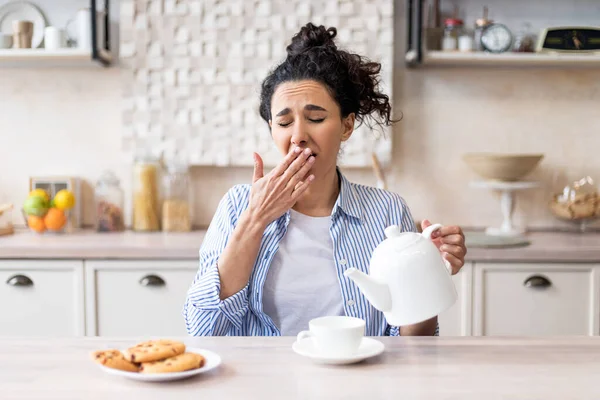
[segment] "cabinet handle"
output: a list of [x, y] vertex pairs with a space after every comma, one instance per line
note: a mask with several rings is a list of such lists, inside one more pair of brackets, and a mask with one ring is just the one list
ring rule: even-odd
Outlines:
[[33, 286], [33, 281], [28, 277], [24, 275], [14, 275], [9, 278], [6, 282], [8, 285], [13, 286]]
[[538, 275], [533, 275], [525, 280], [524, 284], [526, 287], [544, 289], [549, 287], [552, 285], [551, 281], [546, 278], [546, 277]]
[[160, 277], [156, 275], [147, 275], [140, 279], [139, 283], [143, 286], [163, 286], [165, 285], [165, 281]]

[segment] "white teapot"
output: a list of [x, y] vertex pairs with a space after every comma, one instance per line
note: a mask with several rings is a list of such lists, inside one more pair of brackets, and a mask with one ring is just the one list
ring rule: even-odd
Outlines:
[[383, 312], [388, 323], [394, 326], [404, 326], [424, 321], [441, 313], [453, 305], [457, 299], [457, 293], [448, 268], [438, 249], [431, 240], [431, 234], [443, 226], [439, 224], [435, 224], [425, 228], [422, 234], [411, 232], [402, 232], [400, 226], [394, 225], [385, 229], [386, 240], [379, 244], [372, 254], [370, 265], [370, 276], [354, 268], [347, 269], [344, 274], [355, 282], [367, 299], [374, 307]]

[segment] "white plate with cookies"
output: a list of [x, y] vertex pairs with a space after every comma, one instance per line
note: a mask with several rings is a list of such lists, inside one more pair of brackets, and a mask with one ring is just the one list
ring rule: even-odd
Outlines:
[[124, 350], [111, 349], [105, 350], [99, 350], [92, 353], [92, 358], [99, 366], [106, 373], [140, 381], [158, 382], [184, 379], [193, 376], [212, 370], [221, 364], [221, 356], [209, 350], [196, 348], [189, 348], [180, 342], [164, 339], [159, 340], [151, 340], [139, 343], [134, 346]]

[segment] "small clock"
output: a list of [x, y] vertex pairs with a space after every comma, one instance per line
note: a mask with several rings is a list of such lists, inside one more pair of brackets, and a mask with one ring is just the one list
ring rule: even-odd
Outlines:
[[600, 52], [600, 28], [586, 27], [556, 27], [543, 30], [538, 43], [537, 48], [537, 52], [581, 53], [595, 53]]
[[513, 42], [513, 36], [510, 30], [505, 25], [497, 23], [493, 23], [485, 27], [481, 35], [481, 45], [484, 50], [493, 53], [502, 53], [510, 50]]

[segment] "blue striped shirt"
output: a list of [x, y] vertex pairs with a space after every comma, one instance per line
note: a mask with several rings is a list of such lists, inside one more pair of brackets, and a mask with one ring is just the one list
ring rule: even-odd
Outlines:
[[[220, 283], [217, 262], [242, 213], [248, 207], [251, 185], [236, 185], [228, 191], [221, 201], [207, 231], [199, 252], [200, 264], [199, 270], [188, 292], [183, 311], [188, 334], [195, 336], [280, 336], [279, 330], [270, 317], [263, 312], [263, 287], [269, 267], [288, 226], [290, 219], [289, 211], [268, 225], [264, 232], [255, 264], [248, 283], [242, 290], [224, 300], [220, 300]], [[354, 267], [368, 274], [371, 255], [376, 246], [385, 239], [384, 229], [391, 225], [400, 225], [403, 231], [416, 231], [409, 209], [399, 195], [388, 191], [349, 182], [340, 172], [340, 193], [332, 211], [330, 233], [333, 243], [333, 255], [343, 301], [344, 314], [366, 320], [366, 336], [397, 336], [400, 332], [398, 327], [388, 325], [383, 314], [372, 306], [352, 281], [343, 274], [345, 268]]]

